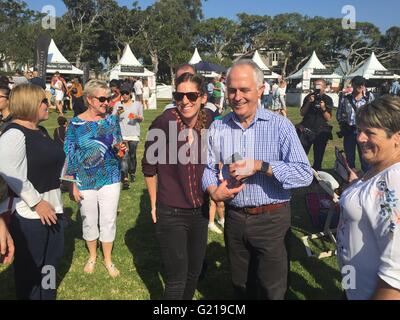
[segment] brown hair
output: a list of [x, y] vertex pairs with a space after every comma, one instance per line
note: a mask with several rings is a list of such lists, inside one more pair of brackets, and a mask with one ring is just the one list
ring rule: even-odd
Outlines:
[[[197, 89], [202, 97], [207, 94], [207, 92], [204, 79], [203, 77], [197, 74], [192, 74], [187, 72], [183, 74], [176, 79], [175, 89], [177, 88], [179, 84], [186, 82], [190, 82], [195, 84], [197, 88]], [[204, 105], [202, 105], [195, 125], [194, 128], [200, 131], [206, 127], [207, 120], [206, 113], [204, 109]]]
[[396, 132], [400, 131], [400, 97], [392, 96], [388, 95], [384, 95], [363, 106], [357, 111], [356, 118], [356, 123], [358, 126], [361, 125], [372, 128], [377, 128], [385, 130], [389, 138]]

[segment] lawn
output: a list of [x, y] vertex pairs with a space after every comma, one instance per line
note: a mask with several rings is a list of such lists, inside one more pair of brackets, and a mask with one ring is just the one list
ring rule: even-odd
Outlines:
[[[64, 194], [64, 204], [66, 213], [72, 215], [72, 224], [66, 229], [64, 258], [58, 271], [58, 299], [67, 300], [74, 299], [103, 300], [126, 299], [161, 299], [163, 290], [161, 272], [162, 268], [160, 256], [151, 221], [149, 199], [142, 174], [137, 174], [137, 181], [132, 185], [130, 190], [121, 191], [117, 229], [117, 235], [113, 252], [113, 260], [122, 273], [117, 279], [111, 279], [101, 262], [101, 254], [99, 250], [99, 258], [94, 274], [88, 275], [82, 271], [88, 256], [82, 236], [80, 216], [75, 203], [69, 200], [68, 195]], [[335, 257], [323, 259], [308, 258], [301, 240], [301, 236], [315, 231], [305, 207], [305, 195], [310, 189], [314, 190], [318, 187], [314, 185], [309, 188], [294, 190], [292, 201], [292, 235], [289, 248], [291, 264], [289, 299], [341, 299], [343, 294], [340, 288], [340, 275]], [[232, 299], [232, 293], [229, 268], [225, 251], [223, 236], [210, 232], [208, 240], [207, 255], [208, 267], [205, 277], [199, 283], [195, 299]], [[0, 266], [0, 299], [15, 299], [12, 267]], [[145, 122], [141, 125], [143, 138], [138, 147], [138, 163], [140, 164], [144, 145], [143, 141], [151, 121], [162, 112], [165, 103], [159, 101], [158, 110], [145, 110]], [[334, 162], [334, 146], [341, 147], [341, 141], [334, 135], [334, 140], [329, 142], [323, 164], [324, 170], [332, 169]], [[48, 121], [44, 123], [51, 135], [56, 127], [57, 114], [52, 112]], [[289, 110], [289, 117], [294, 124], [300, 122], [299, 109], [292, 106]], [[312, 247], [320, 251], [323, 247], [323, 243], [318, 242]], [[332, 120], [334, 134], [338, 129], [336, 121]], [[71, 117], [70, 112], [66, 117]]]

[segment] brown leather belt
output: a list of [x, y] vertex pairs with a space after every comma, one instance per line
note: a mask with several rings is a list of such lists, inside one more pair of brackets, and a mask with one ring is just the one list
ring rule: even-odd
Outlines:
[[263, 206], [257, 207], [247, 207], [241, 208], [232, 206], [228, 206], [235, 210], [239, 211], [243, 211], [244, 213], [249, 214], [255, 215], [264, 213], [268, 212], [272, 212], [284, 207], [287, 203], [288, 205], [288, 200], [287, 202], [272, 204], [268, 204]]

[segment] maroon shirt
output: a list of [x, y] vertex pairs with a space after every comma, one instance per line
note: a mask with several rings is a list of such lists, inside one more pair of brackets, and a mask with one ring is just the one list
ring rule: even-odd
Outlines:
[[[179, 133], [188, 128], [183, 122], [176, 108], [168, 109], [155, 119], [151, 125], [145, 145], [144, 155], [142, 161], [142, 170], [145, 177], [151, 177], [157, 175], [157, 202], [173, 208], [197, 208], [203, 205], [207, 196], [205, 192], [203, 192], [201, 182], [206, 163], [207, 144], [206, 141], [207, 132], [203, 131], [203, 136], [200, 136], [200, 130], [196, 126], [193, 130], [193, 135], [197, 136], [197, 144], [192, 144], [192, 149], [189, 150], [188, 138], [184, 141], [178, 141], [178, 137]], [[164, 143], [158, 138], [153, 141], [148, 141], [149, 135], [153, 129], [158, 129], [165, 133], [166, 143]], [[206, 117], [204, 129], [208, 129], [213, 119], [212, 111], [204, 109]], [[183, 165], [179, 159], [179, 153], [186, 151], [186, 157], [190, 157], [189, 163]], [[151, 164], [153, 153], [161, 159], [160, 154], [165, 155], [163, 163]], [[158, 146], [158, 152], [154, 152], [156, 146]], [[201, 140], [204, 141], [202, 146]]]

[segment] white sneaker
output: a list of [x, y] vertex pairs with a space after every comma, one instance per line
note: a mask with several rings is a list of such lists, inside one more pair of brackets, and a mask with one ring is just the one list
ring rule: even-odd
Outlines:
[[225, 220], [224, 218], [220, 220], [218, 219], [217, 218], [217, 223], [223, 228], [224, 228], [224, 224]]
[[222, 231], [214, 224], [216, 223], [209, 223], [208, 226], [209, 229], [214, 232], [218, 234], [222, 234]]

